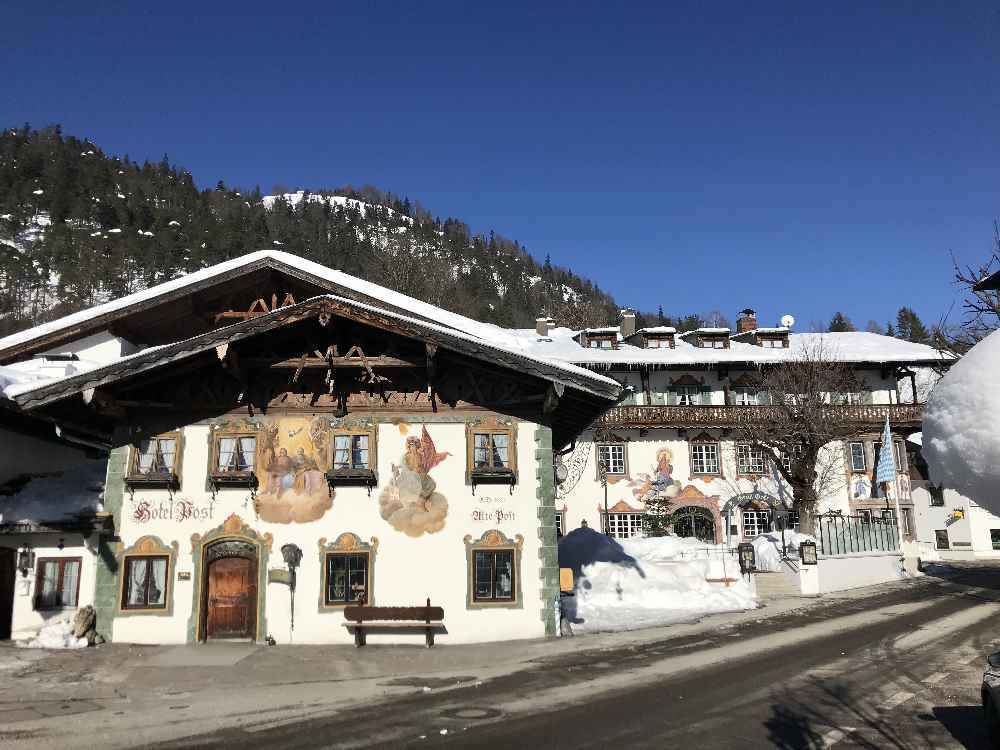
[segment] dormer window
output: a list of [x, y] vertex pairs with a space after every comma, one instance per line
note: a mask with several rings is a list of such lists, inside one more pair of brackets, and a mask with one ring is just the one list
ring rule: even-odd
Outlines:
[[730, 332], [728, 328], [701, 328], [679, 335], [692, 345], [699, 348], [720, 349], [726, 349], [730, 348]]
[[733, 340], [742, 343], [746, 343], [765, 348], [789, 348], [789, 329], [784, 327], [778, 327], [776, 328], [758, 328], [742, 332], [733, 336]]

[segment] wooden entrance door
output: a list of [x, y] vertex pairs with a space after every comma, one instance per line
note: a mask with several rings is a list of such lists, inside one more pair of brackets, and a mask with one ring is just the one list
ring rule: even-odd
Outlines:
[[207, 638], [245, 638], [254, 639], [256, 635], [257, 593], [257, 569], [256, 560], [245, 557], [221, 557], [210, 562], [207, 573], [206, 626], [205, 633]]
[[0, 640], [10, 639], [11, 635], [14, 592], [16, 576], [15, 563], [15, 549], [0, 547]]

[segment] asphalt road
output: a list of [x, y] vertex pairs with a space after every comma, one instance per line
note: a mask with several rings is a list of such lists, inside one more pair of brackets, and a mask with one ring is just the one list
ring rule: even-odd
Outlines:
[[[415, 683], [416, 693], [330, 716], [230, 729], [167, 744], [162, 748], [239, 747], [243, 749], [341, 747], [562, 748], [852, 748], [986, 748], [978, 692], [985, 655], [1000, 648], [1000, 566], [971, 566], [956, 575], [873, 596], [841, 600], [784, 615], [719, 629], [709, 635], [665, 640], [640, 647], [581, 652], [547, 659], [526, 671], [453, 689], [427, 691]], [[493, 644], [498, 659], [503, 659], [503, 644]]]

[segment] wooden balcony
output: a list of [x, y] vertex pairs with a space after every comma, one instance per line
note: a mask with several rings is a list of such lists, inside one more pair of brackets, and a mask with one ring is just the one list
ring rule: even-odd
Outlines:
[[[777, 409], [769, 406], [670, 406], [656, 405], [646, 406], [624, 405], [611, 408], [596, 422], [595, 426], [609, 428], [656, 428], [660, 427], [679, 428], [734, 428], [773, 420]], [[884, 423], [887, 416], [893, 426], [919, 428], [922, 422], [923, 404], [893, 404], [889, 405], [848, 405], [827, 407], [837, 411], [836, 417], [837, 421], [854, 422], [876, 428]]]

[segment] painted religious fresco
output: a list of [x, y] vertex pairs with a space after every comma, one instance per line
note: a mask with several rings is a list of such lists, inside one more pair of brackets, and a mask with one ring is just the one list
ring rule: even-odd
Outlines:
[[675, 497], [681, 492], [681, 483], [672, 477], [673, 467], [672, 463], [673, 457], [671, 450], [666, 447], [660, 447], [656, 453], [656, 464], [652, 474], [642, 473], [637, 473], [637, 479], [630, 482], [633, 487], [632, 491], [635, 498], [644, 502], [650, 499], [670, 499]]
[[379, 504], [381, 516], [394, 528], [412, 537], [438, 532], [444, 528], [448, 510], [448, 502], [444, 495], [437, 491], [435, 481], [430, 475], [431, 470], [451, 454], [447, 452], [438, 452], [425, 425], [419, 438], [412, 436], [406, 438], [404, 451], [399, 464], [392, 464], [392, 477], [380, 496]]
[[259, 434], [259, 489], [256, 497], [258, 517], [262, 520], [275, 523], [305, 523], [320, 519], [332, 506], [333, 501], [326, 481], [324, 468], [328, 463], [329, 434], [327, 421], [320, 417], [278, 417], [265, 423]]

